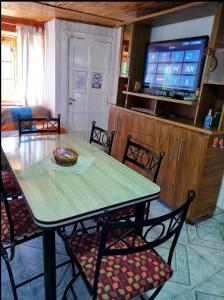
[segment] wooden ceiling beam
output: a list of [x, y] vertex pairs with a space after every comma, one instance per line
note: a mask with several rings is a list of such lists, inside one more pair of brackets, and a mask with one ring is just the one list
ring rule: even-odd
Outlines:
[[[59, 9], [67, 11], [74, 12], [76, 14], [80, 14], [93, 17], [109, 20], [117, 22], [121, 21], [118, 19], [110, 18], [102, 16], [101, 16], [94, 14], [83, 12], [82, 11], [68, 8], [54, 5], [46, 3], [41, 1], [40, 1], [35, 2], [49, 7], [51, 7], [57, 9]], [[70, 2], [66, 4], [69, 5], [69, 3], [73, 3], [71, 2]]]
[[128, 20], [128, 22], [121, 22], [115, 26], [118, 27], [129, 24], [152, 19], [162, 16], [161, 17], [167, 14], [171, 14], [174, 13], [187, 9], [192, 8], [208, 3], [208, 2], [203, 1], [205, 2], [191, 2], [180, 5], [179, 6], [177, 1], [177, 6], [163, 10], [162, 10], [158, 12], [147, 14], [143, 16], [141, 16]]

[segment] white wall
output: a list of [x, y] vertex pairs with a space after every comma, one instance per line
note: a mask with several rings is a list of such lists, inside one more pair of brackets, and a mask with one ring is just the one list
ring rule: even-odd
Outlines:
[[154, 27], [152, 27], [150, 35], [150, 41], [153, 42], [157, 41], [168, 40], [198, 36], [206, 35], [210, 35], [214, 18], [214, 16], [210, 16], [208, 17], [200, 18], [192, 20], [177, 23], [166, 25]]
[[46, 73], [46, 85], [47, 107], [51, 110], [52, 116], [55, 116], [55, 20], [54, 20], [47, 22], [45, 25], [45, 53]]

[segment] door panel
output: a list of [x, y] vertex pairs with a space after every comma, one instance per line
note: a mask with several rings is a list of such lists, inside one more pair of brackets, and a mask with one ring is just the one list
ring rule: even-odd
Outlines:
[[92, 121], [96, 118], [97, 125], [103, 124], [105, 128], [105, 115], [107, 118], [107, 100], [109, 93], [109, 80], [111, 48], [111, 42], [105, 42], [84, 38], [82, 39], [73, 37], [75, 38], [70, 39], [69, 48], [69, 95], [68, 118], [68, 126], [69, 132], [75, 132], [84, 131], [90, 134], [91, 127], [90, 125]]

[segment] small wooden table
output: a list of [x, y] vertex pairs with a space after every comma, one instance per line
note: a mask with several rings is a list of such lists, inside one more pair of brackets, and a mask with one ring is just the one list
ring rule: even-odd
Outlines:
[[[56, 280], [55, 257], [55, 229], [63, 225], [69, 224], [102, 213], [105, 209], [111, 210], [127, 206], [131, 204], [139, 204], [144, 203], [149, 200], [153, 200], [159, 197], [160, 187], [146, 178], [121, 163], [94, 146], [72, 135], [52, 135], [50, 136], [27, 136], [2, 138], [2, 148], [23, 192], [25, 198], [35, 223], [43, 230], [43, 245], [45, 280], [45, 299], [50, 300], [56, 300]], [[58, 146], [74, 148], [79, 152], [80, 156], [76, 165], [72, 167], [59, 167], [52, 162], [52, 151]]]

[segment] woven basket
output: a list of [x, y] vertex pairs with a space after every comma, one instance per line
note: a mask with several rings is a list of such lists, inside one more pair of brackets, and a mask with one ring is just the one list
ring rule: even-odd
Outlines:
[[74, 165], [77, 161], [79, 155], [78, 152], [73, 149], [60, 147], [57, 147], [53, 152], [56, 164], [60, 165], [61, 166], [70, 166]]

